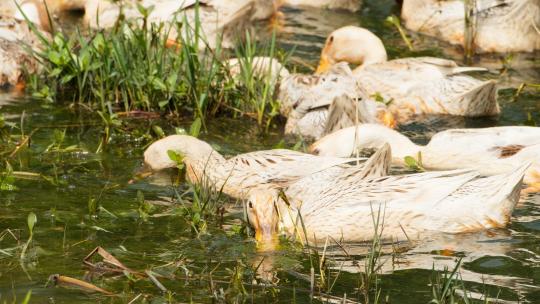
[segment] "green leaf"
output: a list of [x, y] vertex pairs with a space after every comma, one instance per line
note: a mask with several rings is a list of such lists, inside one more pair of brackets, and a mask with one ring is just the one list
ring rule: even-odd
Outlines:
[[52, 51], [48, 53], [48, 58], [53, 64], [57, 65], [61, 65], [62, 61], [62, 59], [60, 53], [53, 51]]
[[34, 212], [30, 212], [28, 215], [27, 219], [27, 223], [29, 230], [30, 235], [33, 235], [33, 230], [35, 225], [37, 221], [37, 217]]
[[167, 153], [168, 156], [172, 161], [177, 162], [178, 162], [178, 156], [176, 152], [172, 150], [168, 150]]
[[88, 201], [88, 210], [90, 215], [95, 215], [98, 209], [98, 201], [94, 198], [90, 198]]
[[163, 130], [160, 126], [156, 125], [154, 125], [153, 124], [152, 129], [157, 136], [161, 138], [165, 137], [165, 134]]
[[190, 127], [189, 134], [194, 137], [198, 137], [202, 124], [202, 122], [200, 118], [198, 117], [192, 124]]
[[410, 156], [406, 156], [404, 159], [405, 163], [407, 166], [412, 168], [414, 167], [418, 167], [418, 165], [416, 159]]
[[22, 304], [26, 304], [30, 303], [31, 293], [32, 295], [32, 290], [29, 290], [26, 294], [26, 295], [22, 302], [20, 303]]
[[168, 105], [169, 104], [169, 100], [165, 100], [158, 102], [158, 105], [160, 109], [162, 109]]

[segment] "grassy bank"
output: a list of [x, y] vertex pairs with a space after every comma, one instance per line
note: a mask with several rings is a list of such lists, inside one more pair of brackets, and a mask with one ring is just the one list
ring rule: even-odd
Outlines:
[[[253, 75], [251, 65], [255, 56], [276, 56], [275, 36], [265, 45], [258, 44], [248, 32], [238, 39], [237, 48], [231, 52], [218, 48], [210, 49], [198, 23], [190, 25], [186, 22], [140, 26], [140, 20], [121, 22], [111, 30], [82, 33], [78, 31], [68, 35], [58, 31], [51, 40], [44, 39], [44, 49], [35, 53], [42, 64], [42, 72], [38, 75], [29, 75], [31, 92], [36, 97], [53, 102], [64, 100], [88, 106], [109, 116], [115, 113], [138, 111], [156, 111], [163, 114], [184, 116], [191, 115], [205, 122], [208, 117], [219, 115], [245, 115], [255, 119], [260, 126], [268, 126], [271, 120], [277, 113], [278, 104], [274, 99], [274, 84], [271, 75], [279, 71], [270, 71], [265, 75]], [[233, 55], [241, 58], [241, 73], [232, 78], [226, 59]], [[168, 39], [170, 31], [181, 33], [175, 41]], [[141, 24], [148, 24], [144, 18]]]

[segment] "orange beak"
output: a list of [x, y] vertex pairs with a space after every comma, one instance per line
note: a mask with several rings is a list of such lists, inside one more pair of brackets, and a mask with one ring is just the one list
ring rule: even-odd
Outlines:
[[320, 60], [319, 65], [317, 68], [315, 73], [318, 74], [323, 73], [329, 70], [331, 66], [331, 64], [327, 57], [324, 53], [324, 50]]
[[388, 127], [393, 129], [396, 128], [397, 124], [397, 121], [392, 113], [386, 110], [383, 111], [378, 113], [378, 120], [384, 125]]
[[21, 79], [15, 84], [14, 88], [15, 92], [19, 93], [23, 93], [25, 91], [26, 87], [26, 83], [25, 81]]
[[165, 43], [165, 46], [168, 48], [175, 48], [176, 50], [180, 50], [181, 46], [182, 45], [175, 40], [173, 39], [167, 39]]

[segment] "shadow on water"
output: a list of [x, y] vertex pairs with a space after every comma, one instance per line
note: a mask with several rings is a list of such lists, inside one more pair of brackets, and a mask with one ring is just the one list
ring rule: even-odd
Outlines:
[[[13, 160], [21, 170], [43, 175], [48, 178], [20, 178], [16, 180], [17, 191], [0, 191], [0, 301], [10, 303], [14, 295], [20, 303], [28, 290], [32, 290], [32, 303], [127, 303], [138, 296], [149, 303], [165, 303], [170, 295], [161, 292], [149, 280], [138, 280], [122, 274], [94, 279], [95, 284], [122, 294], [120, 298], [85, 293], [72, 288], [43, 288], [49, 276], [56, 273], [82, 279], [86, 272], [81, 261], [96, 245], [105, 248], [132, 269], [143, 271], [152, 268], [177, 302], [214, 302], [219, 296], [230, 301], [243, 292], [257, 301], [309, 303], [310, 265], [304, 252], [291, 243], [273, 253], [258, 254], [254, 242], [242, 233], [242, 208], [237, 202], [227, 201], [229, 211], [221, 222], [209, 224], [207, 234], [194, 235], [191, 225], [182, 215], [182, 207], [172, 200], [174, 193], [171, 174], [163, 174], [129, 183], [142, 165], [142, 153], [153, 124], [161, 125], [168, 134], [175, 127], [189, 128], [190, 121], [136, 120], [139, 132], [114, 134], [104, 153], [94, 154], [102, 135], [99, 118], [80, 109], [73, 109], [3, 93], [0, 97], [0, 110], [8, 122], [19, 123], [24, 112], [24, 131], [35, 130], [28, 150]], [[453, 268], [458, 258], [463, 257], [462, 276], [471, 290], [481, 295], [487, 287], [490, 294], [509, 301], [540, 303], [540, 229], [539, 194], [522, 199], [515, 212], [512, 224], [506, 229], [456, 236], [440, 235], [414, 244], [404, 252], [396, 253], [389, 244], [384, 247], [386, 261], [382, 268], [382, 291], [395, 303], [421, 303], [431, 300], [429, 281], [431, 269]], [[370, 28], [383, 38], [391, 57], [418, 55], [436, 55], [462, 60], [459, 50], [423, 36], [412, 34], [417, 52], [410, 52], [393, 27], [382, 22], [388, 14], [398, 14], [398, 8], [389, 1], [369, 1], [362, 11], [356, 14], [308, 9], [284, 8], [285, 18], [279, 42], [283, 49], [296, 49], [292, 64], [304, 72], [315, 66], [326, 35], [339, 26], [355, 24]], [[500, 91], [502, 114], [498, 119], [469, 119], [445, 117], [433, 117], [402, 127], [416, 141], [425, 142], [434, 133], [445, 128], [532, 124], [540, 122], [540, 92], [528, 88], [514, 101], [515, 88]], [[256, 123], [240, 119], [220, 118], [209, 122], [208, 133], [201, 135], [226, 155], [273, 147], [282, 140], [282, 127], [278, 121], [267, 135], [260, 135]], [[358, 277], [368, 246], [364, 244], [348, 244], [345, 251], [335, 245], [328, 250], [333, 275], [340, 273], [333, 294], [345, 294], [357, 299]], [[475, 63], [490, 68], [488, 77], [500, 79], [503, 87], [516, 87], [522, 82], [539, 82], [540, 64], [533, 53], [514, 56], [508, 70], [500, 76], [503, 65], [501, 56], [493, 55], [477, 58]], [[28, 239], [27, 216], [32, 211], [38, 216], [32, 243], [22, 263], [13, 249]], [[61, 147], [76, 146], [71, 152], [45, 152], [55, 137], [55, 130], [66, 133]], [[101, 208], [98, 216], [93, 216], [89, 206], [90, 200], [96, 200]], [[272, 280], [275, 287], [262, 288], [251, 283]], [[240, 289], [230, 277], [240, 276], [247, 284]], [[137, 200], [138, 191], [144, 193], [144, 204]], [[149, 217], [142, 216], [141, 210], [150, 213]]]

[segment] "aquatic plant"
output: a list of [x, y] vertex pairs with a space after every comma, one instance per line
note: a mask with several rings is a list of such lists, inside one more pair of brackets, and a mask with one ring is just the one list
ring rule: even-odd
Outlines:
[[[229, 68], [223, 63], [226, 55], [216, 42], [217, 48], [211, 49], [201, 30], [199, 18], [189, 25], [185, 17], [178, 17], [178, 22], [150, 24], [145, 21], [149, 13], [144, 13], [142, 22], [145, 26], [140, 26], [139, 20], [130, 21], [124, 20], [110, 31], [92, 31], [83, 34], [78, 30], [70, 35], [58, 31], [51, 40], [44, 40], [43, 50], [35, 50], [34, 54], [42, 64], [42, 72], [38, 75], [29, 75], [29, 88], [35, 97], [50, 101], [65, 100], [87, 105], [98, 110], [105, 124], [110, 127], [113, 114], [135, 111], [158, 111], [162, 113], [182, 116], [189, 115], [200, 118], [204, 129], [206, 117], [225, 112], [255, 117], [259, 125], [269, 124], [270, 119], [278, 113], [277, 104], [273, 98], [274, 84], [269, 77], [255, 78], [246, 69], [237, 80], [230, 77]], [[236, 54], [243, 57], [245, 63], [252, 62], [254, 56], [262, 54], [251, 35], [247, 32], [243, 45], [236, 50]], [[261, 48], [265, 55], [274, 56], [276, 52], [274, 36], [267, 48]], [[173, 44], [167, 37], [171, 31], [180, 33]], [[106, 129], [103, 144], [108, 140], [108, 133]]]

